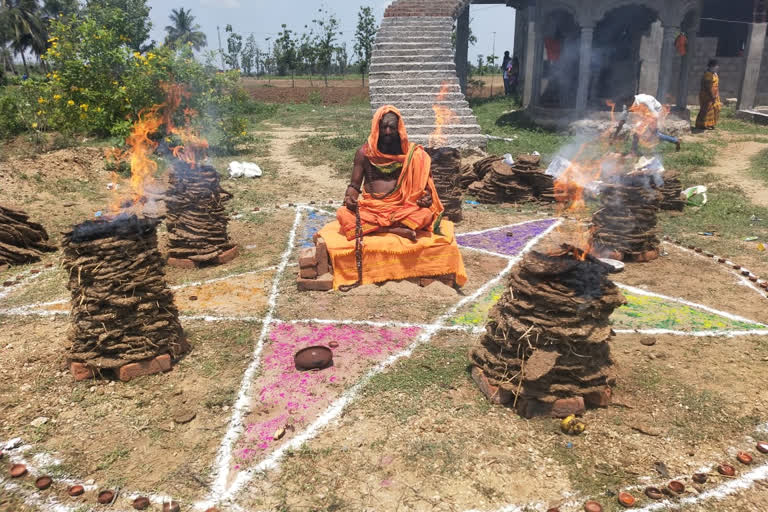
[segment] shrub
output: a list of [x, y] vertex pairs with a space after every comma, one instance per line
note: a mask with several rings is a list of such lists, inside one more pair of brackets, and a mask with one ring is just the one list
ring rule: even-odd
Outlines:
[[21, 133], [25, 128], [19, 108], [21, 97], [11, 89], [4, 92], [0, 92], [0, 138], [6, 138]]

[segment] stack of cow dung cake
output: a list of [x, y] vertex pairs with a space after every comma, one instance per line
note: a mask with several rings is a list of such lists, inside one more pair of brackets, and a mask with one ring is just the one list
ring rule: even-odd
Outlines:
[[30, 221], [28, 215], [21, 211], [0, 205], [0, 268], [10, 265], [19, 265], [41, 261], [42, 252], [50, 252], [55, 251], [56, 247], [48, 243], [48, 234], [42, 225]]
[[541, 156], [537, 154], [523, 154], [518, 155], [513, 168], [521, 182], [530, 188], [534, 197], [539, 200], [544, 201], [554, 201], [554, 181], [553, 177], [545, 173], [540, 166], [541, 160]]
[[177, 159], [169, 176], [169, 188], [166, 195], [169, 254], [168, 263], [173, 266], [186, 267], [194, 267], [199, 265], [224, 263], [234, 258], [237, 253], [237, 247], [230, 241], [227, 231], [228, 218], [223, 204], [233, 196], [221, 188], [219, 175], [215, 168], [206, 165], [192, 166]]
[[461, 210], [462, 202], [462, 190], [457, 184], [461, 166], [461, 156], [458, 149], [449, 147], [443, 147], [439, 148], [425, 148], [431, 158], [431, 172], [439, 198], [443, 205], [445, 210], [444, 216], [451, 221], [457, 222], [462, 219], [462, 214]]
[[583, 412], [586, 406], [606, 406], [610, 400], [610, 387], [615, 380], [608, 341], [612, 335], [610, 316], [615, 309], [625, 303], [623, 295], [607, 277], [611, 267], [567, 244], [546, 252], [530, 251], [523, 260], [515, 273], [510, 276], [507, 289], [490, 313], [485, 333], [470, 351], [470, 359], [474, 365], [472, 376], [482, 391], [494, 402], [513, 406], [525, 417], [548, 415], [562, 417]]
[[[493, 204], [498, 203], [511, 203], [536, 200], [549, 201], [554, 201], [554, 182], [552, 177], [546, 174], [540, 167], [540, 155], [524, 154], [518, 156], [514, 164], [509, 166], [501, 157], [489, 157], [475, 163], [472, 174], [477, 180], [471, 183], [468, 188], [469, 192], [476, 196], [480, 202]], [[464, 172], [460, 179], [460, 183], [466, 183], [470, 177], [470, 173]]]
[[663, 184], [660, 188], [663, 198], [661, 205], [661, 209], [666, 210], [670, 210], [683, 211], [686, 202], [681, 198], [682, 186], [679, 176], [679, 172], [667, 170], [663, 175]]
[[601, 208], [592, 216], [593, 230], [593, 246], [596, 253], [616, 259], [640, 262], [650, 261], [657, 258], [660, 241], [657, 237], [657, 216], [662, 198], [662, 193], [651, 185], [656, 178], [651, 174], [636, 171], [631, 173], [617, 176], [612, 180], [601, 187], [600, 200]]
[[[69, 355], [72, 371], [77, 379], [90, 377], [104, 370], [113, 370], [121, 380], [128, 380], [141, 371], [145, 373], [168, 370], [171, 360], [187, 350], [172, 293], [164, 280], [163, 259], [157, 247], [156, 227], [159, 221], [124, 215], [110, 221], [88, 221], [74, 227], [63, 239], [64, 266], [69, 276], [67, 287], [71, 292], [71, 327], [69, 335], [71, 346]], [[139, 365], [129, 365], [141, 361]]]

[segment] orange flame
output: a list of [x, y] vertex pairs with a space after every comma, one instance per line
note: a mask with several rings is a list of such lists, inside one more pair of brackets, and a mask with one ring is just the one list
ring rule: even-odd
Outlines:
[[661, 112], [657, 117], [646, 105], [639, 103], [635, 103], [629, 109], [630, 113], [634, 114], [633, 119], [634, 123], [632, 129], [634, 134], [638, 137], [640, 145], [644, 147], [649, 147], [655, 145], [656, 141], [656, 135], [659, 125], [666, 117], [670, 110], [669, 105], [664, 105]]
[[451, 109], [437, 103], [443, 101], [449, 90], [449, 82], [443, 82], [441, 89], [436, 98], [436, 102], [432, 107], [435, 114], [435, 128], [429, 138], [428, 145], [431, 147], [438, 147], [442, 146], [446, 143], [447, 137], [443, 132], [444, 125], [452, 124], [456, 124], [458, 120], [456, 113]]

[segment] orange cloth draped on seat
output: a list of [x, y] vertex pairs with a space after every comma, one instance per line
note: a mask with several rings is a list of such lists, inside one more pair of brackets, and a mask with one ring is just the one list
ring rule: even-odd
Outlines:
[[[400, 224], [414, 230], [432, 231], [434, 223], [440, 219], [444, 210], [430, 173], [431, 159], [421, 145], [409, 144], [404, 122], [398, 109], [390, 105], [379, 107], [373, 118], [371, 132], [363, 149], [365, 155], [372, 164], [380, 167], [399, 164], [403, 166], [395, 189], [384, 197], [363, 191], [358, 201], [358, 205], [364, 236], [381, 228]], [[390, 111], [398, 116], [398, 132], [400, 136], [402, 155], [389, 155], [381, 153], [378, 148], [379, 126], [382, 117]], [[344, 206], [337, 211], [337, 218], [347, 239], [352, 240], [355, 236], [356, 219], [354, 212]], [[431, 208], [422, 208], [416, 204], [427, 189], [431, 192], [433, 202]]]
[[[456, 275], [456, 282], [460, 287], [467, 282], [466, 270], [454, 234], [453, 222], [441, 221], [441, 234], [419, 231], [415, 242], [391, 233], [370, 235], [363, 239], [363, 284], [367, 284], [418, 277], [438, 276], [452, 274]], [[354, 240], [348, 240], [343, 234], [338, 222], [331, 222], [318, 232], [318, 236], [322, 237], [326, 244], [333, 269], [334, 289], [357, 282], [357, 273]]]

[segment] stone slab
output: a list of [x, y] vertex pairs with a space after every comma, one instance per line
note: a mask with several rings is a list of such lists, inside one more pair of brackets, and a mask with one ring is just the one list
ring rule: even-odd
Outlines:
[[330, 272], [329, 256], [326, 244], [322, 237], [318, 237], [315, 248], [316, 250], [317, 272], [320, 276]]
[[310, 267], [316, 267], [317, 263], [316, 254], [316, 247], [308, 247], [300, 250], [299, 255], [298, 263], [301, 268]]
[[229, 262], [236, 258], [239, 254], [239, 250], [237, 246], [236, 246], [220, 254], [217, 258], [217, 262], [220, 264], [224, 264]]
[[72, 374], [75, 381], [81, 381], [93, 378], [95, 378], [96, 375], [93, 369], [81, 362], [72, 361], [70, 364], [70, 371]]
[[117, 374], [119, 380], [126, 382], [138, 377], [169, 371], [171, 368], [171, 358], [169, 354], [164, 354], [151, 359], [127, 364], [118, 369]]
[[317, 279], [309, 279], [297, 278], [297, 286], [299, 291], [329, 291], [333, 289], [333, 276], [329, 273], [317, 277]]
[[499, 405], [504, 405], [512, 403], [513, 397], [512, 393], [511, 393], [491, 384], [488, 380], [483, 371], [479, 367], [473, 366], [471, 373], [471, 377], [481, 391], [488, 399], [491, 403]]
[[300, 279], [316, 279], [318, 276], [318, 271], [316, 267], [300, 267], [299, 274]]

